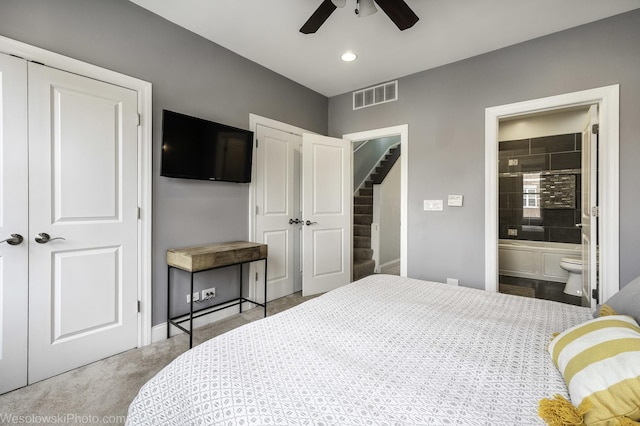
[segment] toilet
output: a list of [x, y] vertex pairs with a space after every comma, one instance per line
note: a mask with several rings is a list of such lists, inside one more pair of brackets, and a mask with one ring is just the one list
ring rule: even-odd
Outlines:
[[569, 276], [563, 292], [566, 294], [574, 296], [582, 296], [582, 259], [574, 257], [561, 258], [560, 265], [561, 267], [568, 272]]

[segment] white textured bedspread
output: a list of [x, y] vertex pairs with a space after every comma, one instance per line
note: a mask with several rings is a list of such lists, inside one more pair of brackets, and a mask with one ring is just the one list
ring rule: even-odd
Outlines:
[[185, 353], [161, 371], [143, 387], [129, 408], [127, 425], [517, 425], [544, 424], [537, 415], [538, 400], [558, 394], [567, 396], [566, 386], [545, 349], [551, 334], [592, 318], [589, 309], [529, 298], [489, 293], [478, 290], [393, 276], [375, 275], [338, 289], [281, 313], [244, 326], [208, 341]]

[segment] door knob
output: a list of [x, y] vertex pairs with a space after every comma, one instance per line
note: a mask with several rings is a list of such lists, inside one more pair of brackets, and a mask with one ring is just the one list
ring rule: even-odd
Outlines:
[[309, 226], [312, 225], [317, 224], [317, 222], [312, 222], [308, 220], [305, 223], [305, 225]]
[[45, 233], [38, 233], [39, 236], [35, 238], [35, 241], [40, 244], [44, 244], [54, 240], [65, 240], [65, 238], [61, 237], [57, 237], [51, 238], [49, 234]]
[[295, 220], [293, 219], [289, 219], [289, 224], [298, 224], [302, 222], [302, 221], [296, 218]]
[[11, 234], [11, 237], [0, 241], [0, 243], [7, 242], [7, 244], [12, 245], [18, 245], [22, 243], [23, 241], [23, 237], [19, 234]]

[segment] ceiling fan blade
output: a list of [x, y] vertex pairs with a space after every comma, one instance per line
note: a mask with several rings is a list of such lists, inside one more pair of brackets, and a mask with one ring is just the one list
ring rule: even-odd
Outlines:
[[400, 30], [404, 30], [412, 27], [419, 19], [417, 15], [413, 11], [406, 3], [404, 0], [374, 0], [389, 17]]
[[300, 29], [300, 33], [306, 34], [315, 33], [320, 27], [324, 23], [337, 7], [331, 0], [324, 0], [321, 4], [302, 27]]

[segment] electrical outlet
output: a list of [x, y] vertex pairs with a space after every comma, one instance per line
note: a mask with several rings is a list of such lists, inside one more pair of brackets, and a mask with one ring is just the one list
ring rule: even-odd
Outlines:
[[215, 298], [216, 293], [215, 291], [215, 287], [211, 287], [213, 288], [210, 288], [202, 290], [202, 300], [209, 300], [213, 298]]
[[518, 234], [518, 229], [516, 228], [509, 228], [508, 231], [508, 236], [517, 236]]
[[[193, 299], [194, 303], [196, 303], [200, 301], [200, 292], [194, 292], [193, 295]], [[187, 304], [190, 304], [191, 302], [191, 298], [189, 294], [186, 295]]]
[[458, 279], [450, 278], [446, 278], [447, 284], [457, 286], [459, 285], [459, 283]]

